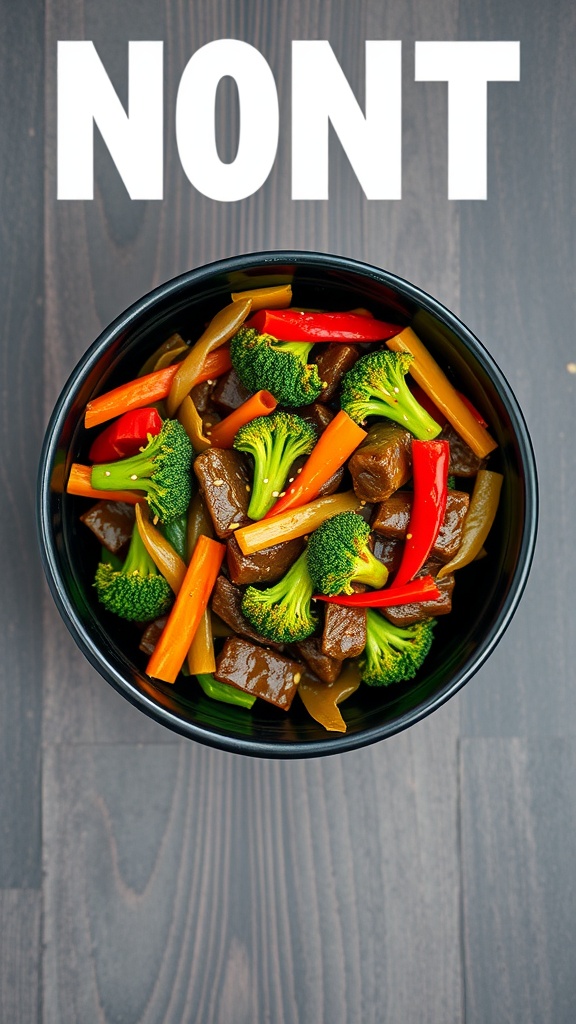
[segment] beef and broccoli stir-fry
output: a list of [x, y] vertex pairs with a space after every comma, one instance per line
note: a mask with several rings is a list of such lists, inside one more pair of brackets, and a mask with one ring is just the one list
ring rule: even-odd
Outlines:
[[99, 540], [103, 554], [94, 569], [94, 590], [105, 612], [129, 621], [126, 644], [139, 645], [150, 678], [185, 687], [200, 686], [209, 698], [249, 708], [260, 698], [287, 712], [297, 693], [311, 716], [328, 730], [346, 731], [338, 706], [359, 687], [402, 686], [417, 676], [433, 644], [436, 620], [451, 611], [457, 571], [484, 554], [484, 545], [497, 511], [502, 475], [486, 467], [495, 443], [481, 415], [453, 385], [411, 328], [379, 320], [368, 310], [320, 312], [292, 308], [290, 285], [236, 293], [192, 345], [174, 334], [144, 363], [140, 376], [89, 402], [84, 419], [91, 438], [87, 465], [73, 463], [66, 490], [90, 501], [80, 519]]

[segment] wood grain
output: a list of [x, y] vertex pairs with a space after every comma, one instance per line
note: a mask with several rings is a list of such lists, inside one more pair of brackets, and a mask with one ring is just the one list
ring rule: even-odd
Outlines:
[[456, 842], [457, 796], [456, 748], [439, 728], [453, 712], [446, 712], [384, 745], [336, 759], [295, 763], [265, 762], [224, 754], [187, 743], [175, 745], [51, 746], [46, 755], [45, 892], [44, 1024], [101, 1019], [152, 1022], [286, 1022], [411, 1020], [457, 1022], [462, 1001], [459, 928], [459, 871]]
[[495, 1019], [503, 1024], [571, 1024], [576, 1003], [573, 948], [576, 903], [573, 884], [573, 852], [576, 839], [576, 800], [572, 782], [576, 768], [576, 745], [572, 738], [495, 739], [466, 739], [462, 745], [462, 838], [466, 972], [466, 1022], [475, 1024]]
[[39, 981], [40, 953], [41, 894], [39, 890], [0, 890], [0, 1024], [14, 1024], [19, 1021], [28, 1024], [41, 1024], [41, 993]]
[[42, 253], [43, 219], [42, 196], [43, 92], [42, 5], [13, 10], [3, 3], [0, 39], [1, 80], [12, 87], [0, 89], [0, 124], [11, 143], [0, 148], [0, 333], [2, 340], [0, 371], [0, 475], [3, 527], [0, 533], [0, 564], [3, 568], [0, 598], [0, 888], [37, 888], [40, 884], [40, 736], [42, 701], [41, 597], [42, 575], [35, 539], [34, 505], [35, 481], [42, 427], [42, 360], [43, 304]]
[[573, 511], [576, 499], [573, 436], [576, 377], [566, 369], [576, 358], [574, 327], [576, 315], [574, 225], [574, 179], [576, 172], [576, 145], [571, 127], [576, 96], [570, 40], [576, 36], [576, 12], [571, 5], [557, 1], [541, 11], [518, 0], [503, 5], [494, 0], [483, 5], [466, 0], [461, 4], [461, 30], [465, 38], [521, 39], [521, 82], [489, 86], [489, 198], [487, 202], [462, 203], [462, 316], [498, 361], [516, 392], [532, 434], [540, 478], [541, 512], [538, 547], [527, 595], [501, 647], [465, 695], [463, 729], [468, 735], [575, 735], [576, 715], [572, 684], [576, 651], [573, 609], [567, 596], [573, 590]]

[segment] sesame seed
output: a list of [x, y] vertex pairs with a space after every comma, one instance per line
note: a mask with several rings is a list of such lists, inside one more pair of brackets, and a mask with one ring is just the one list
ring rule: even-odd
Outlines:
[[110, 471], [105, 471], [105, 474], [103, 474], [107, 477], [110, 477], [111, 474]]
[[240, 523], [236, 522], [230, 524], [229, 529], [234, 530], [240, 527]]
[[328, 382], [324, 381], [322, 383], [322, 389], [326, 389], [328, 386]]
[[269, 479], [268, 478], [264, 478], [263, 481], [264, 484], [268, 484], [269, 483]]
[[223, 485], [223, 479], [218, 479], [213, 481], [213, 485], [218, 487], [222, 485]]
[[286, 491], [282, 491], [279, 496], [282, 497], [284, 497], [286, 495]]
[[293, 676], [293, 681], [296, 685], [300, 682], [301, 678], [301, 673], [296, 672]]
[[208, 379], [206, 383], [209, 385], [213, 385], [215, 382], [214, 380], [210, 379]]
[[272, 496], [276, 498], [279, 496], [279, 492], [277, 490], [272, 492]]
[[136, 474], [132, 474], [130, 477], [130, 479], [134, 481], [138, 479], [138, 476]]
[[211, 428], [213, 425], [214, 424], [210, 421], [205, 421], [204, 425], [206, 429]]
[[251, 488], [249, 484], [246, 484], [245, 487], [246, 492], [250, 493], [249, 492], [251, 491]]
[[293, 483], [295, 478], [293, 477], [291, 479], [290, 477], [288, 483]]
[[301, 474], [302, 472], [302, 467], [297, 470], [297, 474]]
[[407, 539], [409, 540], [412, 539], [413, 535], [412, 533], [407, 533], [406, 538]]
[[399, 389], [398, 387], [394, 387], [394, 391], [397, 395], [399, 393]]

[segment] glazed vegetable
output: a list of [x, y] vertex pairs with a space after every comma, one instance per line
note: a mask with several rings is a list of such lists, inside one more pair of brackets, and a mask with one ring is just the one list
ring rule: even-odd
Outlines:
[[329, 596], [322, 594], [315, 594], [315, 599], [352, 608], [389, 607], [394, 607], [424, 601], [435, 600], [440, 597], [440, 591], [431, 575], [426, 575], [401, 586], [396, 586], [385, 589], [347, 595]]
[[289, 485], [284, 496], [280, 497], [267, 513], [266, 519], [310, 502], [316, 498], [321, 488], [340, 467], [344, 465], [350, 456], [366, 437], [366, 432], [355, 423], [346, 412], [340, 410], [324, 430], [301, 471], [293, 483]]
[[66, 489], [67, 493], [81, 497], [100, 499], [106, 499], [135, 505], [145, 497], [142, 491], [102, 489], [93, 487], [91, 481], [92, 467], [73, 462], [71, 467]]
[[413, 497], [411, 513], [400, 566], [394, 579], [394, 585], [399, 587], [411, 580], [423, 566], [437, 538], [445, 516], [447, 497], [447, 483], [450, 448], [447, 440], [423, 441], [413, 440], [412, 445]]
[[146, 448], [135, 456], [115, 462], [101, 464], [93, 467], [91, 477], [91, 486], [98, 490], [137, 490], [144, 491], [150, 510], [159, 521], [167, 521], [183, 514], [187, 509], [191, 494], [191, 482], [190, 469], [193, 453], [192, 446], [184, 428], [176, 420], [165, 420], [160, 434], [150, 440]]
[[147, 675], [174, 684], [178, 675], [207, 605], [225, 553], [224, 545], [202, 535], [198, 541], [186, 572], [184, 580], [166, 624], [147, 666]]
[[244, 290], [239, 292], [234, 292], [230, 295], [233, 301], [241, 301], [247, 299], [251, 299], [251, 310], [253, 311], [264, 308], [275, 309], [284, 308], [290, 305], [292, 297], [292, 286], [288, 283]]
[[360, 674], [357, 662], [352, 661], [345, 664], [340, 674], [333, 684], [327, 685], [307, 673], [302, 677], [298, 690], [301, 699], [306, 709], [311, 716], [328, 731], [346, 732], [346, 724], [337, 706], [354, 693], [360, 685]]
[[270, 335], [260, 333], [253, 328], [242, 327], [231, 340], [230, 347], [232, 363], [241, 382], [249, 391], [254, 392], [263, 389], [270, 391], [280, 404], [291, 407], [311, 404], [322, 392], [322, 385], [316, 365], [306, 363], [312, 344], [279, 342]]
[[428, 619], [404, 629], [392, 625], [376, 611], [367, 610], [367, 641], [365, 650], [360, 659], [361, 679], [371, 686], [386, 686], [412, 679], [424, 661], [430, 649], [433, 637], [434, 620]]
[[271, 587], [264, 590], [251, 586], [247, 588], [242, 604], [242, 613], [264, 638], [281, 643], [293, 643], [305, 639], [313, 633], [317, 624], [317, 619], [311, 608], [313, 586], [308, 570], [306, 552], [303, 552], [283, 578]]
[[[216, 666], [214, 639], [210, 609], [207, 606], [201, 618], [187, 655], [187, 666], [191, 674], [204, 673], [213, 673]], [[187, 518], [185, 544], [187, 561], [192, 557], [200, 536], [213, 537], [213, 529], [201, 495], [197, 492], [192, 499]]]
[[213, 447], [228, 448], [233, 447], [236, 436], [239, 430], [259, 418], [265, 418], [273, 412], [277, 405], [277, 401], [270, 392], [263, 390], [257, 392], [224, 419], [215, 425], [209, 433], [210, 441]]
[[407, 352], [413, 356], [410, 366], [410, 373], [434, 403], [445, 415], [454, 428], [480, 458], [484, 458], [497, 447], [497, 444], [460, 397], [440, 367], [411, 328], [405, 328], [401, 333], [386, 342], [388, 348], [397, 353]]
[[376, 588], [383, 588], [388, 576], [388, 570], [372, 553], [369, 547], [370, 528], [367, 522], [355, 512], [343, 512], [327, 520], [316, 529], [310, 538], [307, 551], [308, 568], [315, 590], [328, 595], [353, 594], [352, 582], [363, 583]]
[[178, 421], [184, 428], [192, 445], [194, 452], [199, 453], [211, 447], [211, 440], [204, 435], [202, 418], [198, 412], [191, 396], [187, 395], [183, 400], [178, 409]]
[[157, 410], [151, 406], [127, 412], [107, 427], [93, 442], [89, 454], [90, 461], [94, 463], [106, 462], [134, 455], [147, 444], [150, 436], [156, 436], [162, 428], [162, 420]]
[[258, 312], [249, 319], [247, 326], [254, 327], [259, 331], [273, 336], [281, 341], [308, 342], [314, 344], [320, 342], [337, 342], [350, 343], [383, 341], [400, 332], [401, 327], [355, 313], [327, 312], [305, 312], [295, 309], [276, 311], [265, 309]]
[[310, 453], [316, 441], [317, 433], [314, 427], [295, 414], [279, 411], [267, 417], [260, 416], [247, 423], [240, 428], [234, 440], [234, 448], [251, 455], [254, 461], [254, 468], [248, 516], [255, 520], [261, 519], [270, 508], [284, 487], [291, 467], [296, 458]]
[[464, 524], [462, 542], [456, 555], [445, 565], [440, 570], [438, 574], [440, 578], [468, 564], [479, 556], [495, 518], [498, 507], [503, 478], [501, 474], [487, 470], [480, 470], [477, 475], [469, 509]]
[[309, 534], [328, 518], [340, 512], [357, 510], [362, 504], [352, 491], [322, 497], [298, 508], [241, 528], [234, 535], [244, 555], [248, 555], [267, 547]]
[[[91, 428], [99, 425], [128, 411], [148, 406], [167, 397], [173, 380], [178, 369], [178, 365], [173, 365], [138, 378], [98, 397], [87, 404], [85, 416], [85, 427]], [[222, 349], [209, 354], [192, 385], [200, 383], [206, 380], [215, 379], [231, 368], [230, 354], [228, 349]]]
[[158, 571], [163, 575], [173, 592], [177, 594], [182, 584], [186, 570], [186, 565], [170, 543], [150, 521], [140, 502], [136, 507], [136, 522], [142, 542], [149, 556], [154, 563]]
[[217, 313], [211, 321], [184, 361], [177, 368], [167, 398], [168, 415], [173, 416], [185, 397], [200, 379], [211, 379], [202, 376], [208, 356], [227, 342], [243, 323], [251, 308], [251, 299], [247, 299], [231, 303]]
[[94, 583], [99, 600], [107, 610], [125, 619], [142, 622], [152, 621], [166, 612], [172, 602], [172, 594], [170, 586], [164, 577], [158, 573], [156, 566], [146, 550], [136, 523], [133, 531], [126, 559], [121, 569], [115, 569], [110, 562], [100, 562], [97, 568]]
[[430, 439], [437, 435], [441, 428], [419, 404], [408, 388], [405, 377], [413, 360], [407, 353], [396, 353], [380, 350], [361, 357], [345, 375], [342, 384], [341, 406], [355, 422], [360, 423], [370, 416], [378, 416], [390, 419], [409, 430], [419, 439]]
[[241, 690], [229, 684], [216, 680], [212, 674], [196, 672], [198, 681], [205, 694], [214, 700], [243, 707], [250, 709], [256, 700], [256, 696]]

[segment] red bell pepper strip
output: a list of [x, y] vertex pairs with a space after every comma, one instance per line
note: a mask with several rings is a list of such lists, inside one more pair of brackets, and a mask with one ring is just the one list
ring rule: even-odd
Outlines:
[[90, 461], [97, 464], [110, 462], [119, 459], [136, 455], [148, 442], [148, 435], [159, 435], [162, 425], [162, 420], [157, 410], [151, 406], [130, 411], [123, 414], [96, 437], [90, 449], [89, 456]]
[[351, 343], [372, 342], [386, 340], [397, 334], [402, 330], [401, 326], [385, 322], [356, 313], [326, 312], [321, 313], [305, 312], [290, 308], [282, 310], [259, 310], [247, 322], [247, 326], [256, 328], [259, 332], [269, 334], [281, 341], [316, 343], [329, 342]]
[[450, 453], [449, 442], [444, 440], [419, 440], [413, 439], [412, 444], [413, 486], [414, 492], [412, 507], [401, 563], [394, 581], [394, 587], [400, 587], [410, 581], [423, 566], [436, 540], [445, 515], [447, 496], [447, 482]]
[[438, 599], [441, 593], [433, 578], [427, 575], [400, 587], [395, 586], [380, 590], [349, 595], [324, 596], [320, 594], [314, 595], [315, 599], [348, 607], [358, 608], [367, 607], [391, 607]]

